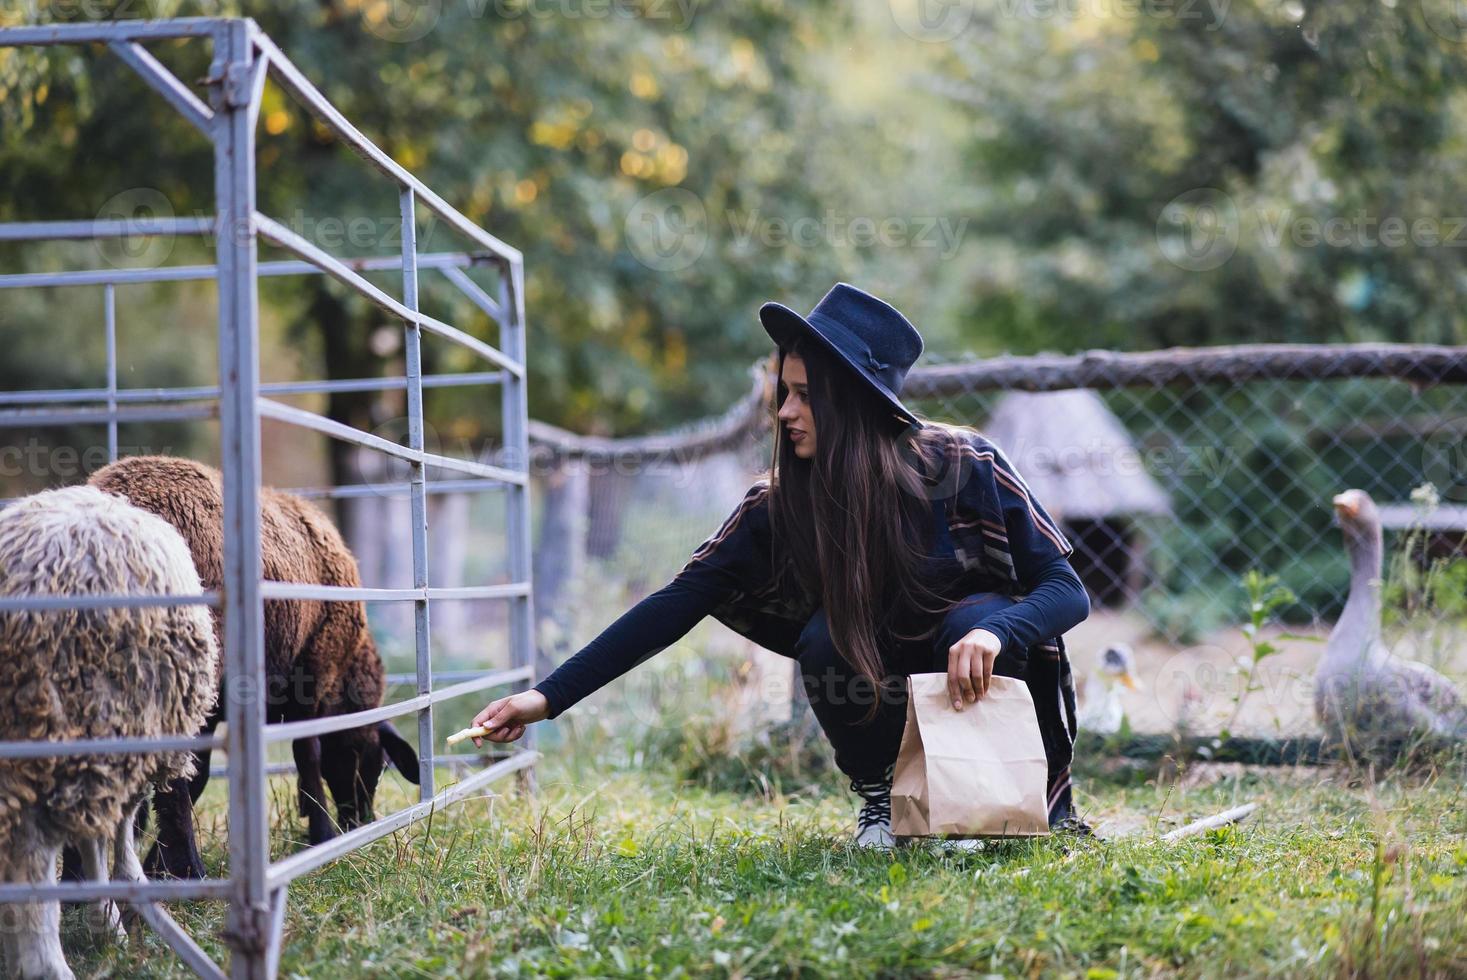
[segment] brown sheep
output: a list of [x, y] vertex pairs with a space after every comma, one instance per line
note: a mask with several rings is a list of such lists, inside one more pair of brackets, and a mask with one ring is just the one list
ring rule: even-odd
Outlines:
[[[266, 600], [264, 604], [267, 722], [295, 721], [344, 714], [380, 706], [385, 686], [383, 666], [368, 624], [363, 601]], [[292, 742], [298, 775], [298, 807], [308, 822], [308, 840], [316, 845], [337, 835], [325, 806], [322, 777], [329, 786], [342, 830], [369, 823], [378, 782], [388, 757], [408, 781], [418, 783], [418, 759], [413, 749], [388, 722]], [[206, 589], [217, 590], [222, 586], [222, 489], [220, 472], [202, 463], [178, 457], [142, 456], [123, 458], [95, 472], [89, 482], [165, 519], [182, 533]], [[361, 587], [357, 563], [334, 525], [308, 501], [277, 490], [261, 488], [261, 548], [265, 580]], [[193, 781], [179, 780], [154, 798], [159, 822], [158, 839], [145, 861], [149, 874], [204, 877], [193, 828], [192, 808], [208, 781], [208, 753], [201, 753]], [[223, 701], [203, 729], [211, 733], [223, 717]], [[215, 635], [222, 629], [216, 610]]]

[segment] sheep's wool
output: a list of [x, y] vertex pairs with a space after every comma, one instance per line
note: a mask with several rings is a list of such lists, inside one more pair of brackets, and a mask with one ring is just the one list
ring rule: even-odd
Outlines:
[[[83, 610], [0, 612], [0, 740], [41, 740], [196, 734], [214, 705], [219, 654], [209, 610], [201, 605]], [[0, 511], [0, 595], [8, 597], [75, 594], [197, 594], [203, 590], [187, 546], [175, 527], [119, 497], [85, 485], [38, 493]], [[0, 842], [8, 841], [26, 819], [43, 840], [109, 835], [147, 785], [192, 774], [192, 754], [177, 752], [22, 760], [0, 759]]]

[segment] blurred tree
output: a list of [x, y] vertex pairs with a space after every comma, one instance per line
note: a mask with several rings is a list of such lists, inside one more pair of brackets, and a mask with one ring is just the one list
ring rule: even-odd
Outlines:
[[[473, 219], [526, 253], [531, 341], [531, 414], [576, 430], [622, 433], [672, 424], [724, 409], [746, 386], [745, 366], [769, 347], [754, 314], [764, 298], [812, 303], [836, 277], [849, 277], [874, 250], [844, 252], [827, 238], [782, 241], [743, 221], [818, 216], [872, 178], [869, 159], [832, 164], [862, 119], [833, 111], [824, 95], [822, 50], [838, 44], [845, 17], [829, 3], [790, 5], [771, 0], [737, 8], [649, 4], [587, 5], [586, 16], [547, 16], [544, 5], [447, 3], [413, 5], [333, 0], [310, 6], [278, 1], [250, 4], [248, 12], [356, 125]], [[209, 148], [101, 49], [0, 52], [0, 185], [4, 218], [88, 217], [122, 187], [156, 189], [175, 213], [212, 212]], [[271, 85], [259, 130], [260, 208], [338, 255], [392, 254], [398, 246], [396, 191]], [[262, 287], [262, 302], [291, 321], [296, 345], [335, 377], [385, 370], [401, 352], [372, 338], [389, 319], [332, 282], [305, 278]], [[429, 403], [435, 418], [456, 418], [455, 436], [494, 435], [498, 410], [483, 410], [483, 392], [437, 391]], [[154, 52], [191, 83], [208, 70], [204, 45], [160, 44]], [[330, 414], [368, 428], [395, 411], [361, 395], [333, 398]], [[484, 318], [432, 287], [423, 298], [429, 310], [493, 340]], [[466, 247], [420, 211], [420, 247], [426, 251]], [[428, 337], [429, 365], [443, 370], [479, 367]], [[38, 4], [41, 20], [78, 16], [77, 6]], [[36, 252], [5, 251], [8, 268], [30, 268]], [[875, 158], [894, 171], [905, 165], [899, 146]], [[428, 25], [394, 17], [408, 9], [433, 16]], [[14, 369], [41, 378], [49, 367], [39, 360]], [[177, 243], [172, 258], [193, 257], [192, 243]], [[344, 454], [335, 463], [338, 478], [348, 476]]]
[[968, 158], [979, 198], [974, 207], [968, 295], [973, 328], [1016, 350], [1151, 347], [1286, 339], [1304, 341], [1389, 340], [1460, 343], [1465, 280], [1457, 247], [1467, 242], [1467, 218], [1453, 209], [1464, 196], [1462, 120], [1467, 103], [1467, 39], [1448, 2], [1344, 4], [1240, 1], [1224, 5], [1138, 5], [1126, 16], [1097, 16], [1089, 5], [1004, 5], [975, 20], [945, 48], [946, 66], [926, 81], [969, 112]]

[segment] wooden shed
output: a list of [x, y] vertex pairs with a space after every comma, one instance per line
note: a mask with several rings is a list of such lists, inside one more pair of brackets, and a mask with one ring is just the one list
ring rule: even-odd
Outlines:
[[1170, 498], [1145, 468], [1144, 459], [1125, 427], [1095, 392], [1084, 388], [1050, 392], [1009, 392], [999, 401], [982, 432], [1003, 449], [1043, 505], [1061, 525], [1076, 549], [1072, 562], [1096, 604], [1115, 605], [1137, 595], [1145, 574], [1144, 542], [1135, 525], [1136, 517], [1170, 514]]

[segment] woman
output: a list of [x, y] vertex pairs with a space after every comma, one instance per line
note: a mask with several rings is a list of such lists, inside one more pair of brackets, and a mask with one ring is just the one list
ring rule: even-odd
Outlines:
[[1034, 698], [1048, 762], [1050, 827], [1090, 832], [1072, 811], [1069, 772], [1076, 726], [1073, 682], [1060, 635], [1088, 616], [1089, 598], [1067, 559], [1073, 549], [1000, 450], [971, 428], [923, 421], [896, 397], [924, 342], [916, 330], [894, 307], [851, 285], [838, 282], [806, 318], [775, 302], [760, 308], [761, 323], [779, 348], [774, 464], [666, 587], [642, 600], [531, 690], [493, 701], [474, 718], [495, 742], [514, 741], [535, 721], [552, 717], [678, 640], [708, 614], [766, 648], [796, 659], [813, 710], [833, 748], [837, 765], [863, 800], [855, 838], [860, 845], [890, 847], [890, 786], [905, 719], [906, 674], [944, 671], [955, 710], [984, 697], [994, 673], [1026, 680]]

